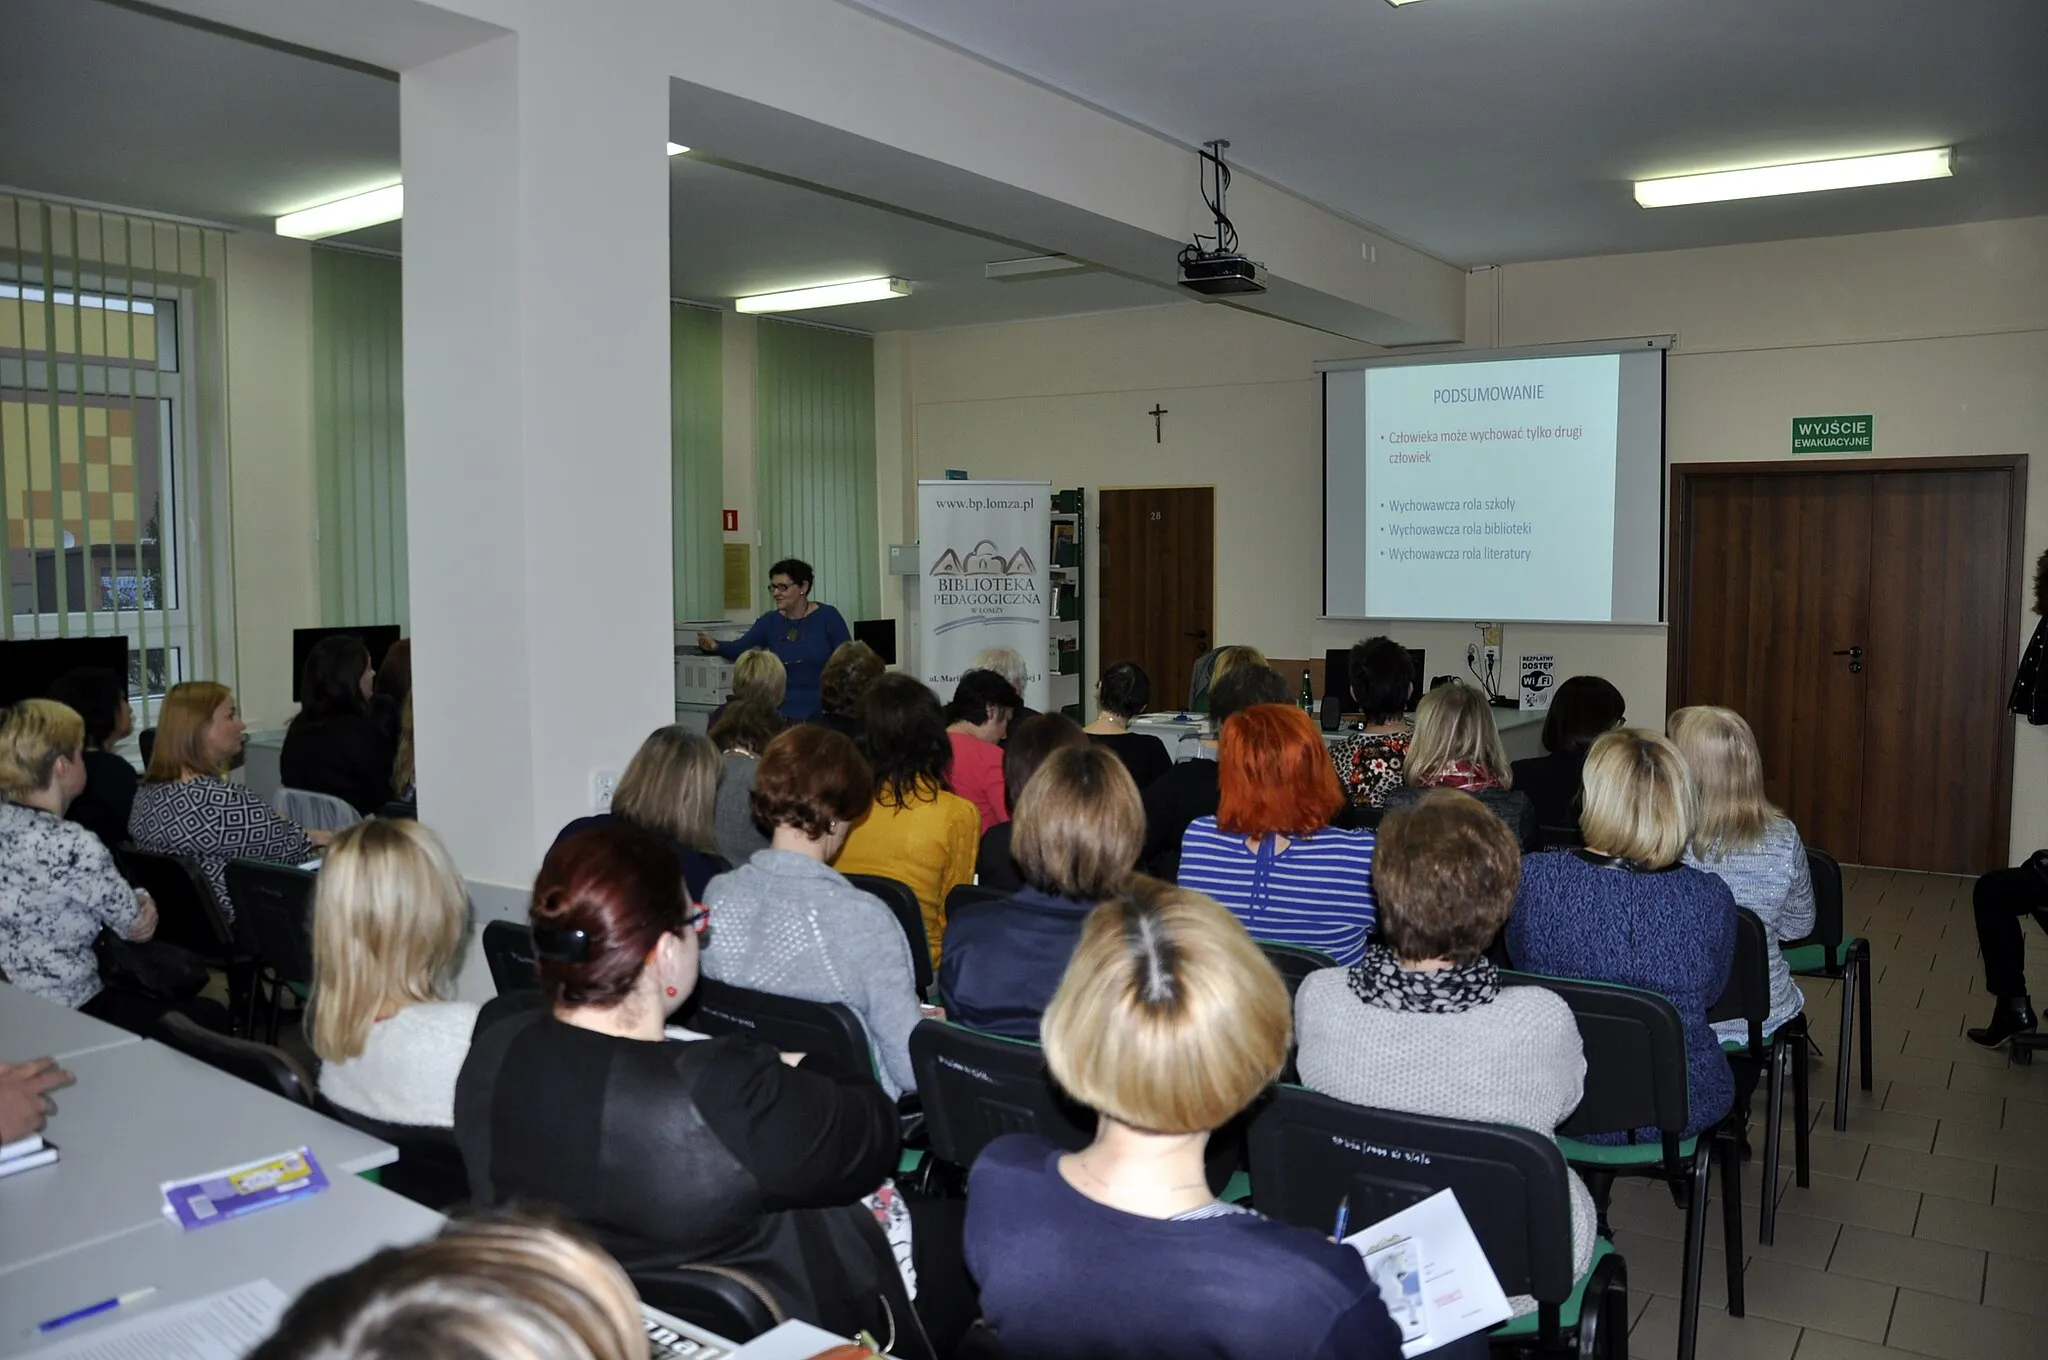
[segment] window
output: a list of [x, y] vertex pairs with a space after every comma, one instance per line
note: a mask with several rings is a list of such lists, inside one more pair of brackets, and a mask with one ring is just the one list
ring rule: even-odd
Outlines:
[[183, 679], [220, 674], [210, 601], [225, 594], [205, 568], [220, 454], [218, 389], [202, 356], [219, 352], [204, 318], [218, 312], [219, 233], [0, 196], [0, 550], [0, 631], [12, 638], [125, 635], [129, 641], [130, 685], [142, 726], [167, 688]]

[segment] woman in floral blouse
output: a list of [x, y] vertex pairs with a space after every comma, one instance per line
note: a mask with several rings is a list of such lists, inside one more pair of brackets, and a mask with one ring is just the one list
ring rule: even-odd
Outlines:
[[122, 879], [106, 846], [84, 826], [66, 820], [66, 811], [88, 784], [83, 750], [84, 722], [75, 710], [50, 700], [33, 699], [20, 702], [0, 716], [0, 838], [0, 966], [13, 984], [44, 999], [140, 1031], [165, 1008], [103, 984], [92, 944], [103, 927], [135, 942], [150, 939], [156, 927], [156, 910], [147, 895], [131, 889]]
[[1403, 715], [1415, 681], [1408, 649], [1383, 636], [1368, 639], [1351, 648], [1347, 675], [1352, 698], [1363, 717], [1363, 729], [1334, 743], [1331, 751], [1340, 783], [1352, 808], [1383, 808], [1389, 794], [1403, 785], [1404, 765], [1413, 734]]
[[160, 709], [156, 742], [130, 817], [130, 836], [141, 850], [190, 856], [197, 862], [224, 913], [232, 920], [235, 908], [226, 891], [225, 867], [233, 858], [295, 863], [312, 858], [332, 835], [307, 831], [279, 816], [247, 788], [224, 781], [219, 773], [242, 748], [245, 726], [238, 715], [232, 691], [214, 682], [186, 682], [173, 687]]

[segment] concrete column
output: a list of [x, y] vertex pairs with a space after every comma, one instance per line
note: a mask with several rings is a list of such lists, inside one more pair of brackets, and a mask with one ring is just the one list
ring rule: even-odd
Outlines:
[[593, 22], [572, 33], [544, 13], [520, 31], [406, 69], [401, 78], [404, 227], [405, 401], [417, 757], [422, 808], [470, 879], [523, 887], [561, 824], [589, 809], [593, 772], [620, 770], [647, 732], [673, 718], [667, 289], [666, 78], [633, 44]]

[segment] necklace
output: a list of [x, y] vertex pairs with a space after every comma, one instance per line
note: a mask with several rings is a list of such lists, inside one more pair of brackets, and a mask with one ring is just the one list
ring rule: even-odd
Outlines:
[[[1081, 1156], [1076, 1154], [1071, 1165], [1099, 1187], [1110, 1192], [1133, 1193], [1133, 1187], [1120, 1187], [1103, 1179], [1087, 1167]], [[1175, 1193], [1193, 1190], [1208, 1190], [1208, 1183], [1206, 1179], [1193, 1183], [1143, 1189], [1136, 1193]]]

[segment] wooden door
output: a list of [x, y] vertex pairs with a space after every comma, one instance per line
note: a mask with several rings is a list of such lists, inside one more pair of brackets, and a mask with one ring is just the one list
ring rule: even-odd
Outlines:
[[1861, 644], [1869, 590], [1870, 477], [1782, 476], [1702, 479], [1691, 491], [1691, 570], [1681, 575], [1690, 588], [1690, 623], [1682, 663], [1673, 669], [1680, 696], [1674, 704], [1720, 704], [1747, 716], [1765, 756], [1768, 795], [1791, 816], [1809, 842], [1854, 863], [1860, 838], [1866, 684], [1833, 651]]
[[1214, 496], [1211, 487], [1164, 487], [1100, 491], [1098, 576], [1100, 608], [1098, 670], [1119, 661], [1131, 660], [1144, 669], [1152, 682], [1152, 707], [1171, 710], [1185, 704], [1194, 660], [1213, 646]]
[[1670, 706], [1718, 702], [1744, 713], [1759, 736], [1769, 794], [1796, 821], [1807, 841], [1848, 862], [1935, 872], [1976, 873], [2005, 863], [2010, 797], [2012, 728], [2003, 693], [2017, 659], [2021, 508], [2024, 504], [2024, 459], [1958, 459], [1830, 464], [1698, 465], [1674, 469], [1674, 578], [1668, 695]]

